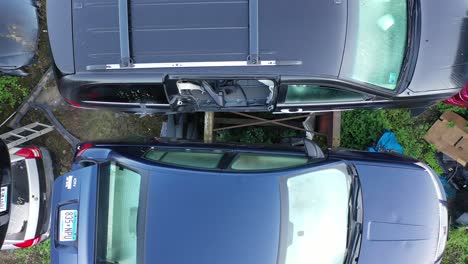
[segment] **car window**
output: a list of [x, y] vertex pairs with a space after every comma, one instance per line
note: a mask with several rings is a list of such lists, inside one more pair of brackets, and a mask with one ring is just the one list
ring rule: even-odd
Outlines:
[[144, 226], [142, 217], [139, 217], [140, 200], [142, 195], [140, 193], [142, 176], [138, 173], [123, 167], [116, 163], [112, 163], [107, 168], [106, 174], [100, 174], [99, 185], [97, 228], [97, 247], [96, 256], [99, 263], [137, 263], [138, 247], [138, 242], [143, 240], [137, 231], [140, 226]]
[[270, 155], [251, 153], [239, 153], [231, 164], [230, 168], [234, 170], [242, 170], [246, 171], [257, 170], [267, 170], [287, 168], [294, 167], [306, 164], [308, 161], [308, 157], [294, 156], [274, 155]]
[[344, 77], [363, 82], [368, 83], [392, 90], [396, 88], [397, 83], [404, 58], [407, 39], [407, 0], [393, 0], [389, 1], [375, 0], [367, 0], [365, 1], [350, 1], [351, 11], [349, 17], [349, 36], [346, 42], [346, 46], [345, 57], [340, 75]]
[[149, 151], [145, 153], [144, 158], [155, 161], [168, 164], [191, 167], [195, 168], [212, 169], [217, 168], [220, 161], [224, 153], [220, 152], [208, 151], [200, 152], [202, 151], [180, 150], [158, 150], [154, 149]]
[[[288, 233], [284, 235], [279, 250], [284, 254], [284, 264], [295, 264], [304, 263], [304, 259], [311, 260], [315, 263], [344, 263], [347, 246], [348, 220], [348, 202], [350, 191], [350, 178], [345, 164], [338, 164], [334, 166], [325, 168], [288, 178], [285, 183], [285, 190], [281, 192], [282, 199], [285, 203], [285, 207], [282, 211], [282, 225], [288, 226], [283, 230]], [[330, 228], [322, 228], [325, 226]]]
[[366, 98], [363, 94], [355, 92], [329, 87], [317, 85], [288, 85], [287, 90], [286, 96], [285, 103], [308, 103], [331, 102], [356, 101], [363, 100]]

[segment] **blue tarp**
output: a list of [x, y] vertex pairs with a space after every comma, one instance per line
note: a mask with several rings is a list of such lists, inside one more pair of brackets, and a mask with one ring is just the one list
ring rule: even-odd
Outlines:
[[456, 192], [457, 192], [455, 188], [449, 183], [444, 174], [441, 176], [439, 176], [439, 178], [442, 184], [446, 194], [448, 200], [449, 199], [454, 199], [456, 196]]
[[375, 147], [370, 147], [369, 146], [368, 151], [373, 152], [396, 152], [402, 154], [403, 154], [403, 149], [401, 145], [398, 142], [394, 133], [389, 131], [386, 131], [381, 137], [377, 143]]

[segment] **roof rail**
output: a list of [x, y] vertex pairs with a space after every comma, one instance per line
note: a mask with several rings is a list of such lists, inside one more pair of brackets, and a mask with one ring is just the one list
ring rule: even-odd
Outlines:
[[249, 53], [245, 61], [217, 61], [195, 62], [166, 62], [144, 63], [135, 63], [131, 55], [131, 45], [129, 21], [129, 0], [118, 0], [119, 12], [119, 26], [120, 48], [120, 63], [116, 64], [94, 65], [90, 65], [86, 66], [86, 70], [90, 71], [99, 70], [139, 69], [175, 68], [188, 68], [211, 67], [233, 67], [256, 66], [288, 66], [301, 65], [303, 61], [297, 60], [288, 60], [280, 61], [272, 60], [262, 61], [260, 57], [259, 44], [259, 0], [249, 0], [249, 13], [248, 17], [249, 21]]
[[119, 14], [119, 28], [120, 50], [120, 65], [123, 67], [131, 67], [132, 61], [130, 50], [129, 22], [128, 1], [130, 0], [118, 0]]

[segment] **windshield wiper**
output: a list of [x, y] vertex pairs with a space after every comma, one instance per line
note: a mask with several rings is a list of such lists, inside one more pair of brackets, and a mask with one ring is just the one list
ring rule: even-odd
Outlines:
[[353, 227], [352, 230], [352, 234], [350, 238], [350, 242], [347, 250], [347, 254], [345, 262], [345, 264], [352, 264], [357, 263], [358, 254], [357, 250], [361, 240], [362, 232], [362, 224], [357, 222], [355, 222]]
[[413, 21], [417, 18], [416, 11], [417, 13], [415, 0], [409, 0], [407, 6], [407, 38], [405, 48], [405, 57], [402, 66], [400, 79], [404, 82], [407, 82], [408, 75], [408, 71], [411, 65], [412, 65], [412, 61], [413, 53], [416, 52], [413, 48], [413, 41], [415, 37], [414, 34], [415, 34], [417, 21]]
[[[357, 215], [360, 211], [359, 204], [360, 184], [359, 179], [356, 173], [352, 173], [353, 180], [352, 178], [350, 197], [349, 200], [349, 226], [347, 254], [346, 257], [345, 264], [357, 263], [358, 254], [357, 250], [361, 240], [362, 232], [362, 224], [360, 218], [361, 217]], [[352, 168], [351, 171], [355, 171]]]

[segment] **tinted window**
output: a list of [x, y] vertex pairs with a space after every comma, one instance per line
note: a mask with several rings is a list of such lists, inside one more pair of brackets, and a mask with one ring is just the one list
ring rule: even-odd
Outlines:
[[250, 153], [240, 153], [234, 160], [231, 165], [231, 169], [236, 170], [266, 170], [286, 168], [298, 166], [306, 164], [308, 162], [308, 158], [299, 156], [290, 156], [270, 155]]
[[334, 88], [316, 85], [288, 85], [285, 103], [307, 103], [330, 102], [353, 101], [364, 100], [365, 96], [362, 94], [345, 90]]
[[142, 176], [136, 172], [123, 167], [115, 163], [111, 163], [100, 176], [99, 182], [99, 186], [97, 226], [97, 248], [96, 252], [97, 262], [104, 263], [137, 263], [138, 255], [138, 251], [143, 249], [142, 241], [144, 232], [138, 230], [144, 227], [144, 218], [140, 213], [143, 196], [141, 192], [141, 186]]
[[197, 168], [212, 169], [217, 168], [219, 162], [224, 154], [219, 152], [204, 152], [184, 150], [149, 150], [144, 156], [144, 158], [155, 161], [168, 164], [184, 166]]
[[349, 27], [349, 36], [346, 43], [346, 50], [345, 59], [342, 70], [342, 76], [362, 82], [370, 83], [384, 88], [393, 90], [396, 87], [405, 53], [407, 33], [407, 0], [393, 0], [389, 1], [375, 0], [368, 0], [364, 1], [349, 1], [351, 8]]
[[7, 231], [6, 240], [24, 240], [29, 216], [29, 185], [28, 174], [26, 164], [24, 160], [20, 160], [12, 163], [11, 167], [12, 179], [12, 200], [10, 204], [10, 220]]

